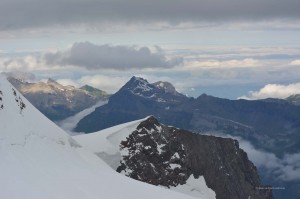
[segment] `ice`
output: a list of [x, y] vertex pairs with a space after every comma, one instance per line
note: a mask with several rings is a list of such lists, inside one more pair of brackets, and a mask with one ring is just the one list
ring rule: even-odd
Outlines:
[[[115, 158], [116, 159], [109, 162], [113, 162], [117, 164], [109, 164], [114, 170], [118, 167], [121, 160], [120, 143], [126, 139], [137, 127], [140, 123], [141, 122], [145, 120], [146, 118], [143, 119], [139, 120], [119, 125], [109, 128], [93, 133], [82, 135], [73, 136], [74, 139], [84, 146], [89, 150], [94, 153], [101, 154], [106, 156], [111, 154], [111, 158]], [[127, 154], [121, 154], [124, 155], [129, 155]]]

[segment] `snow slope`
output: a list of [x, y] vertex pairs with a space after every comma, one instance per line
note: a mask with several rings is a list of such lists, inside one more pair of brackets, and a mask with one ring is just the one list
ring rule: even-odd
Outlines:
[[[106, 129], [93, 133], [81, 135], [73, 136], [75, 140], [87, 149], [94, 153], [99, 157], [105, 161], [115, 170], [120, 166], [121, 156], [125, 152], [123, 151], [121, 152], [119, 148], [120, 143], [128, 137], [137, 127], [141, 122], [146, 120], [147, 118], [119, 125]], [[191, 196], [199, 198], [208, 199], [216, 199], [216, 194], [212, 189], [208, 188], [206, 184], [205, 180], [202, 175], [197, 179], [193, 178], [195, 177], [191, 175], [186, 184], [175, 187], [170, 186], [170, 189], [179, 192], [184, 193]], [[127, 173], [122, 172], [123, 175]]]
[[112, 167], [115, 171], [120, 164], [121, 158], [121, 153], [119, 149], [119, 144], [135, 130], [140, 123], [147, 118], [135, 121], [122, 124], [102, 130], [95, 133], [86, 134], [74, 136], [73, 137], [75, 140], [87, 149], [94, 153], [106, 162], [111, 167]]
[[133, 180], [119, 174], [110, 168], [106, 163], [96, 156], [83, 148], [67, 134], [44, 116], [31, 105], [24, 97], [20, 95], [2, 75], [0, 75], [0, 184], [1, 189], [0, 194], [0, 199], [97, 199], [102, 198], [107, 199], [130, 198], [170, 198], [175, 199], [190, 198], [185, 195], [170, 191]]

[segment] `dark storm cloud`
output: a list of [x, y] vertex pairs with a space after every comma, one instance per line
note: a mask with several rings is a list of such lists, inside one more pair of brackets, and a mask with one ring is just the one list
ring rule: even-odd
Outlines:
[[83, 67], [90, 70], [103, 69], [111, 69], [124, 70], [132, 68], [138, 69], [147, 68], [166, 68], [175, 66], [181, 64], [184, 59], [177, 57], [168, 60], [162, 52], [151, 52], [150, 48], [144, 47], [138, 48], [134, 47], [124, 46], [98, 45], [93, 44], [88, 42], [82, 42], [80, 43], [76, 43], [69, 49], [65, 51], [61, 51], [54, 53], [48, 53], [44, 55], [44, 59], [47, 64], [52, 65], [71, 65]]
[[300, 18], [300, 1], [298, 0], [200, 0], [154, 0], [150, 1], [142, 0], [52, 0], [2, 0], [0, 3], [0, 30], [13, 29], [44, 26], [58, 24], [90, 23], [99, 22], [124, 22], [128, 23], [143, 22], [155, 22], [162, 21], [174, 24], [181, 22], [188, 22], [224, 20], [259, 20], [285, 18]]

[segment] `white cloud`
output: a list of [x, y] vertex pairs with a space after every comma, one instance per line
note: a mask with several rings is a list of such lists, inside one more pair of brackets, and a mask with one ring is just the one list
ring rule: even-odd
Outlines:
[[238, 138], [240, 145], [240, 146], [243, 150], [247, 152], [249, 159], [258, 167], [262, 168], [266, 168], [268, 173], [277, 176], [273, 176], [276, 180], [276, 178], [281, 180], [286, 181], [300, 180], [300, 153], [296, 154], [285, 154], [283, 158], [281, 159], [275, 156], [274, 154], [256, 149], [248, 142], [242, 139]]
[[121, 76], [121, 73], [120, 76], [93, 75], [85, 76], [84, 76], [77, 80], [75, 81], [81, 86], [87, 84], [105, 91], [109, 93], [114, 93], [118, 90], [128, 81], [130, 77]]
[[[131, 75], [122, 75], [122, 73], [118, 74], [120, 75], [102, 75], [98, 74], [94, 75], [85, 75], [77, 79], [64, 78], [60, 78], [56, 79], [57, 82], [65, 86], [72, 85], [70, 86], [74, 86], [77, 88], [81, 87], [85, 85], [89, 85], [107, 92], [111, 94], [114, 93], [120, 89], [131, 77]], [[49, 79], [45, 78], [47, 79], [40, 79], [39, 81], [45, 82]]]
[[205, 68], [240, 68], [255, 67], [259, 65], [259, 61], [251, 58], [245, 58], [247, 59], [237, 60], [233, 59], [233, 60], [220, 61], [216, 60], [202, 61], [193, 61], [185, 63], [184, 70], [197, 70]]
[[20, 71], [14, 71], [10, 72], [4, 72], [2, 73], [8, 77], [15, 77], [13, 78], [24, 80], [28, 82], [32, 82], [36, 81], [36, 76], [32, 73]]
[[0, 70], [5, 71], [9, 71], [24, 70], [33, 70], [41, 67], [42, 66], [37, 58], [33, 56], [25, 56], [21, 57], [4, 58], [0, 58]]
[[[48, 65], [42, 57], [42, 51], [41, 53], [34, 55], [21, 56], [13, 57], [0, 57], [0, 71], [6, 72], [21, 71], [32, 71], [30, 72], [36, 71], [55, 70], [59, 70], [64, 69], [60, 66], [58, 65], [54, 65], [52, 66]], [[67, 66], [63, 68], [65, 69], [70, 67], [71, 66]]]
[[300, 60], [295, 60], [291, 62], [290, 65], [300, 65]]
[[239, 137], [235, 137], [228, 135], [223, 135], [217, 134], [217, 136], [228, 138], [236, 139], [239, 143], [239, 147], [244, 150], [247, 154], [249, 159], [253, 162], [256, 167], [266, 169], [265, 175], [269, 175], [274, 179], [286, 181], [300, 180], [300, 153], [290, 154], [286, 154], [281, 158], [276, 157], [273, 153], [268, 152], [257, 149], [249, 142]]
[[65, 86], [69, 86], [69, 85], [77, 87], [79, 87], [78, 83], [71, 79], [57, 79], [56, 81], [61, 84]]
[[253, 100], [258, 99], [275, 98], [284, 99], [292, 95], [296, 94], [300, 94], [300, 83], [295, 83], [293, 84], [286, 85], [274, 84], [268, 84], [262, 88], [258, 91], [250, 91], [247, 95], [239, 97], [239, 99], [244, 99]]

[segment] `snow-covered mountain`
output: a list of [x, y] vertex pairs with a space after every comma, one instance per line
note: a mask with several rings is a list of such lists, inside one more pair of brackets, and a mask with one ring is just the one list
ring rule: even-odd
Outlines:
[[255, 166], [249, 161], [245, 152], [240, 149], [237, 141], [235, 140], [195, 134], [184, 130], [166, 126], [158, 122], [153, 116], [144, 119], [119, 125], [94, 133], [76, 136], [73, 138], [80, 143], [80, 144], [96, 154], [102, 159], [106, 161], [112, 168], [125, 175], [138, 180], [152, 184], [166, 187], [195, 197], [202, 198], [232, 199], [249, 198], [272, 199], [272, 191], [256, 189], [261, 185]]
[[151, 199], [156, 198], [165, 198], [176, 199], [189, 198], [188, 196], [144, 183], [133, 180], [117, 173], [102, 160], [81, 146], [73, 139], [49, 120], [36, 109], [7, 81], [5, 77], [0, 74], [0, 185], [1, 189], [0, 194], [0, 198], [7, 199], [97, 199], [101, 198], [114, 199], [119, 199], [134, 198], [138, 199], [145, 198]]
[[48, 79], [47, 83], [43, 82], [31, 83], [9, 76], [8, 80], [39, 110], [50, 119], [53, 121], [61, 120], [73, 115], [87, 108], [92, 106], [98, 102], [98, 101], [103, 100], [103, 102], [108, 95], [105, 92], [87, 85], [80, 88], [76, 88], [73, 86], [64, 86], [52, 79]]

